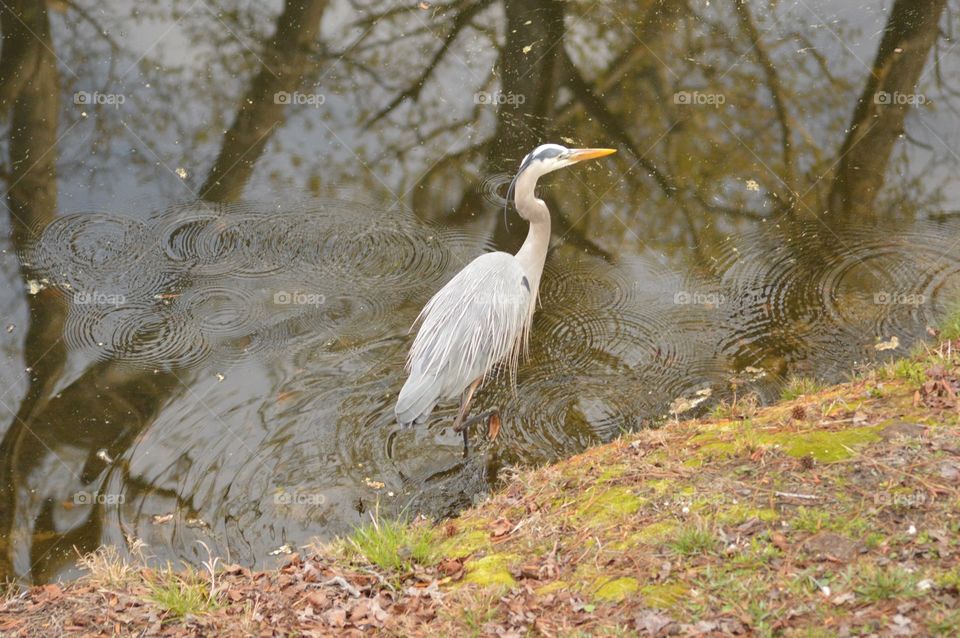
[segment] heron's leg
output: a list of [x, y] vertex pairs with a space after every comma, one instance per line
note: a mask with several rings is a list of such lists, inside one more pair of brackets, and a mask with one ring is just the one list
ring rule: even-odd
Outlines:
[[459, 411], [453, 426], [454, 431], [460, 432], [464, 428], [463, 423], [469, 411], [469, 409], [473, 396], [481, 381], [481, 379], [477, 379], [468, 386], [464, 391], [461, 398], [461, 402]]
[[500, 414], [498, 408], [493, 408], [467, 419], [459, 426], [462, 430], [464, 441], [464, 459], [468, 454], [468, 436], [469, 428], [475, 423], [484, 421], [488, 421], [488, 436], [491, 441], [495, 440], [500, 428]]
[[495, 428], [491, 428], [491, 432], [490, 436], [491, 440], [495, 439], [499, 430], [499, 423], [500, 413], [498, 408], [493, 408], [481, 413], [473, 416], [466, 420], [461, 426], [466, 430], [475, 423], [485, 421], [496, 419], [497, 423]]
[[481, 381], [482, 380], [478, 378], [467, 387], [462, 395], [460, 408], [453, 426], [454, 431], [463, 433], [464, 450], [463, 455], [465, 459], [468, 454], [468, 430], [464, 422], [470, 406], [473, 396]]

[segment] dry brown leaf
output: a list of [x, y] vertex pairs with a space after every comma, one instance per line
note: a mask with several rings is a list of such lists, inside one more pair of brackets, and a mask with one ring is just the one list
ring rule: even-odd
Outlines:
[[488, 437], [490, 441], [495, 441], [499, 433], [501, 426], [501, 420], [498, 414], [495, 413], [490, 416], [488, 423]]
[[491, 528], [490, 527], [492, 536], [497, 537], [506, 535], [513, 528], [513, 524], [506, 518], [501, 517], [492, 523]]

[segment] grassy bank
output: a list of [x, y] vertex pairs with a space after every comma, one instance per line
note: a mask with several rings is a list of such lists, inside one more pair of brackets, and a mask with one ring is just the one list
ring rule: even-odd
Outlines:
[[552, 466], [518, 473], [493, 498], [452, 521], [406, 524], [376, 519], [348, 539], [303, 551], [278, 571], [255, 573], [210, 559], [204, 569], [180, 572], [133, 568], [105, 550], [85, 560], [91, 574], [77, 582], [9, 591], [0, 607], [0, 635], [48, 635], [70, 630], [88, 634], [204, 635], [345, 634], [375, 631], [393, 635], [724, 635], [807, 636], [864, 635], [960, 635], [960, 402], [960, 341], [955, 339], [867, 373], [850, 383], [822, 389], [798, 380], [778, 405], [758, 409], [750, 400], [718, 406], [709, 418], [680, 422], [628, 436]]

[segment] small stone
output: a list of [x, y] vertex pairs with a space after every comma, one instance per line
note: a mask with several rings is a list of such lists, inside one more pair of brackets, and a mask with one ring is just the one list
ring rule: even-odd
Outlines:
[[960, 470], [954, 463], [947, 461], [940, 465], [940, 476], [948, 481], [955, 482], [960, 478]]
[[845, 592], [834, 597], [831, 601], [834, 605], [840, 606], [854, 601], [855, 597], [852, 592]]
[[858, 546], [856, 542], [845, 536], [833, 532], [823, 531], [804, 541], [802, 548], [807, 553], [815, 560], [820, 561], [827, 560], [831, 558], [846, 562], [853, 560], [858, 552]]

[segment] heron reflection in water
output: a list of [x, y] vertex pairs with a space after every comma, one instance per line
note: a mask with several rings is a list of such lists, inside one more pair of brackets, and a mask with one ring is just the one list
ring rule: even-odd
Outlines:
[[548, 173], [584, 160], [601, 157], [614, 153], [615, 149], [569, 149], [553, 143], [538, 147], [524, 158], [507, 194], [508, 201], [513, 194], [517, 211], [529, 224], [527, 237], [516, 255], [503, 252], [492, 252], [477, 257], [436, 293], [424, 307], [417, 320], [420, 326], [407, 359], [408, 377], [399, 394], [395, 410], [398, 423], [404, 427], [424, 423], [439, 402], [460, 397], [460, 406], [453, 428], [463, 434], [465, 456], [467, 452], [469, 425], [490, 418], [493, 433], [499, 429], [499, 412], [495, 408], [467, 420], [471, 401], [478, 387], [498, 365], [504, 364], [514, 380], [521, 351], [526, 352], [541, 277], [551, 235], [551, 222], [548, 207], [534, 194], [538, 179]]

